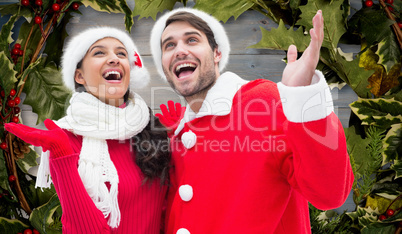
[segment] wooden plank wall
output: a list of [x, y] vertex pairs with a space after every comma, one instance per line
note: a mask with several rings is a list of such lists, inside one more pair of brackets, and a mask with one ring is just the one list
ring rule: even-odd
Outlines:
[[[260, 27], [268, 29], [277, 27], [277, 24], [272, 21], [261, 14], [253, 11], [243, 13], [236, 21], [232, 17], [224, 26], [230, 39], [231, 47], [231, 52], [228, 66], [226, 70], [234, 72], [247, 80], [266, 79], [276, 82], [280, 81], [285, 64], [282, 60], [285, 56], [285, 51], [254, 49], [247, 49], [247, 47], [257, 43], [261, 38], [261, 34]], [[143, 18], [139, 20], [136, 16], [131, 34], [144, 60], [144, 64], [148, 69], [152, 77], [149, 85], [141, 90], [136, 90], [146, 101], [149, 106], [158, 113], [160, 104], [165, 103], [169, 100], [179, 101], [185, 104], [184, 99], [180, 98], [164, 81], [160, 79], [153, 64], [152, 58], [149, 46], [150, 31], [154, 23], [152, 18]], [[124, 30], [123, 19], [123, 14], [116, 14], [100, 13], [95, 11], [91, 8], [86, 8], [82, 5], [80, 8], [82, 15], [76, 14], [67, 27], [67, 32], [72, 36], [89, 27], [98, 26], [111, 26]], [[339, 91], [336, 87], [331, 91], [333, 96], [336, 114], [337, 113], [344, 127], [347, 127], [350, 111], [348, 104], [356, 100], [357, 98], [353, 91], [348, 86]], [[35, 123], [35, 115], [29, 117], [24, 113], [28, 122]], [[29, 112], [30, 106], [23, 106], [23, 112]]]

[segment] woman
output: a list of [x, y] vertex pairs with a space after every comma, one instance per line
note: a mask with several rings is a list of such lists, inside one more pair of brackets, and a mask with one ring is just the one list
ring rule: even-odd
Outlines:
[[147, 84], [149, 77], [147, 70], [143, 67], [138, 51], [129, 35], [115, 28], [100, 27], [87, 30], [72, 38], [65, 49], [62, 60], [63, 79], [67, 87], [74, 90], [65, 117], [57, 121], [46, 120], [45, 124], [48, 130], [39, 130], [20, 124], [6, 124], [6, 129], [31, 144], [42, 147], [43, 151], [50, 151], [50, 156], [42, 155], [36, 186], [47, 187], [53, 182], [63, 210], [62, 221], [64, 233], [160, 233], [162, 208], [166, 192], [166, 182], [169, 160], [167, 137], [166, 133], [139, 95], [131, 91], [133, 87], [139, 88]]

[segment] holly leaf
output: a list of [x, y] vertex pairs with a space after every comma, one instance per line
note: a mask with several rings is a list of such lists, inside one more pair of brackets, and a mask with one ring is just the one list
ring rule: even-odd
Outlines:
[[2, 5], [0, 7], [0, 15], [3, 16], [9, 15], [18, 16], [22, 16], [29, 22], [31, 22], [33, 17], [33, 13], [29, 7], [20, 7], [22, 6], [18, 3], [14, 3], [16, 4], [12, 4]]
[[13, 69], [15, 67], [5, 54], [5, 52], [1, 50], [0, 55], [0, 77], [1, 77], [0, 81], [0, 85], [7, 94], [8, 94], [18, 80], [17, 81], [16, 76], [17, 72]]
[[391, 169], [395, 171], [396, 172], [395, 177], [395, 179], [402, 177], [402, 160], [394, 160], [394, 164], [391, 167]]
[[254, 5], [253, 1], [245, 0], [233, 0], [229, 1], [215, 0], [197, 0], [194, 8], [207, 12], [219, 20], [226, 23], [229, 18], [233, 16], [235, 20], [243, 13], [253, 7]]
[[344, 80], [354, 91], [359, 97], [367, 97], [371, 96], [370, 94], [368, 78], [375, 72], [370, 70], [365, 70], [363, 67], [359, 66], [360, 56], [351, 61], [346, 60], [339, 52], [335, 52], [335, 59], [336, 63], [330, 64], [338, 74], [342, 80]]
[[82, 2], [85, 6], [86, 7], [90, 6], [92, 8], [97, 11], [103, 12], [114, 13], [121, 13], [125, 15], [125, 23], [126, 29], [129, 33], [131, 30], [131, 28], [134, 22], [133, 19], [133, 15], [125, 0], [117, 0], [113, 1], [107, 0], [83, 0]]
[[303, 6], [300, 6], [301, 13], [300, 17], [301, 19], [295, 24], [305, 27], [307, 32], [313, 27], [312, 22], [312, 18], [314, 17], [318, 10], [322, 10], [324, 21], [324, 40], [322, 46], [331, 49], [337, 48], [337, 46], [342, 35], [346, 32], [345, 23], [345, 18], [344, 11], [341, 7], [344, 1], [338, 0], [329, 1], [325, 0], [317, 0], [315, 1], [307, 1], [307, 4]]
[[[387, 133], [383, 141], [383, 146], [384, 150], [382, 154], [383, 156], [383, 165], [393, 160], [400, 160], [402, 156], [402, 123], [397, 124], [391, 125], [391, 128]], [[400, 113], [402, 114], [402, 109], [400, 109]], [[400, 164], [399, 167], [401, 166]]]
[[351, 127], [343, 129], [345, 130], [346, 141], [347, 145], [347, 150], [350, 157], [353, 157], [355, 165], [354, 168], [355, 169], [354, 174], [362, 176], [367, 169], [369, 164], [375, 160], [373, 158], [369, 156], [370, 154], [368, 151], [367, 147], [370, 143], [370, 139], [363, 139], [360, 135], [356, 134], [354, 125]]
[[397, 101], [393, 98], [389, 99], [380, 98], [374, 99], [364, 99], [360, 98], [354, 102], [349, 105], [352, 110], [359, 118], [362, 122], [363, 125], [375, 125], [387, 128], [394, 124], [402, 123], [402, 102]]
[[0, 36], [0, 51], [6, 52], [4, 51], [9, 51], [9, 44], [11, 44], [13, 42], [12, 35], [13, 34], [12, 29], [14, 28], [14, 24], [18, 17], [16, 16], [18, 15], [13, 15], [6, 24], [3, 25], [1, 29]]
[[1, 232], [6, 233], [21, 233], [26, 229], [30, 227], [19, 220], [15, 219], [9, 219], [2, 217], [0, 217], [0, 229], [4, 231]]
[[4, 152], [3, 150], [0, 150], [0, 187], [4, 189], [5, 190], [7, 190], [7, 185], [8, 177], [6, 163], [5, 159]]
[[[400, 65], [401, 58], [401, 54], [397, 40], [394, 34], [390, 29], [389, 31], [389, 35], [385, 37], [384, 38], [378, 45], [378, 49], [375, 53], [379, 56], [379, 60], [378, 63], [383, 65], [385, 68], [386, 72], [389, 72], [394, 65], [399, 63]], [[399, 71], [401, 70], [401, 66], [399, 66]], [[397, 77], [396, 77], [396, 83], [397, 81]]]
[[38, 165], [38, 162], [37, 164], [36, 159], [40, 156], [31, 148], [30, 147], [30, 152], [26, 154], [25, 154], [23, 158], [19, 158], [16, 162], [19, 167], [24, 173], [28, 173], [29, 169], [33, 167]]
[[361, 229], [361, 233], [364, 234], [384, 234], [395, 233], [396, 229], [395, 225], [393, 224], [382, 223], [378, 222], [375, 222], [365, 226]]
[[[54, 214], [58, 211], [57, 210], [61, 208], [60, 202], [57, 196], [57, 194], [54, 194], [48, 202], [41, 206], [34, 209], [30, 215], [29, 220], [31, 223], [39, 232], [44, 233], [53, 234], [60, 233], [61, 231], [61, 227], [58, 220], [55, 220], [55, 215], [57, 219], [57, 216]], [[60, 225], [54, 225], [55, 223]]]
[[133, 16], [139, 16], [138, 20], [139, 19], [151, 17], [154, 20], [156, 20], [156, 17], [159, 12], [163, 12], [165, 10], [172, 10], [174, 6], [178, 0], [136, 0], [135, 3], [134, 11], [133, 12]]
[[382, 41], [386, 37], [390, 35], [391, 29], [390, 27], [394, 22], [387, 17], [383, 10], [379, 10], [375, 8], [364, 7], [353, 15], [348, 22], [349, 31], [359, 34], [363, 38], [365, 38], [369, 48], [374, 44]]
[[382, 65], [377, 62], [378, 56], [370, 49], [366, 49], [360, 56], [360, 60], [359, 65], [363, 67], [368, 70], [373, 70], [374, 72], [368, 79], [370, 91], [377, 97], [379, 97], [383, 95], [391, 89], [399, 84], [398, 78], [402, 74], [401, 69], [401, 64], [399, 63], [394, 65], [387, 75], [386, 69]]
[[260, 27], [262, 34], [262, 38], [257, 44], [247, 47], [250, 48], [265, 49], [288, 50], [288, 47], [293, 44], [297, 47], [298, 51], [302, 52], [306, 49], [310, 42], [310, 37], [305, 35], [301, 27], [295, 30], [291, 26], [288, 30], [285, 25], [281, 19], [277, 29], [273, 28], [269, 31], [262, 27]]
[[41, 63], [31, 68], [29, 75], [24, 87], [24, 91], [26, 94], [26, 98], [23, 104], [27, 104], [31, 106], [34, 112], [38, 114], [37, 124], [48, 118], [51, 119], [60, 119], [65, 113], [65, 107], [69, 96], [71, 92], [65, 87], [61, 77], [61, 73], [56, 67], [54, 63], [50, 63], [43, 67], [43, 60]]

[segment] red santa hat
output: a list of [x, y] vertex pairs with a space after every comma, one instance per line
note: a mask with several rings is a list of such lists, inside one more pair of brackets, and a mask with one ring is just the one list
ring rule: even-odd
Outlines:
[[221, 73], [226, 66], [229, 58], [230, 48], [229, 40], [227, 36], [224, 28], [218, 20], [212, 16], [202, 11], [191, 8], [179, 8], [166, 13], [157, 20], [152, 30], [151, 35], [150, 41], [151, 45], [151, 52], [153, 57], [154, 63], [160, 76], [166, 81], [166, 77], [163, 71], [161, 59], [162, 58], [161, 41], [162, 34], [165, 29], [167, 19], [175, 13], [183, 11], [191, 13], [197, 16], [206, 22], [212, 31], [214, 35], [215, 40], [218, 46], [218, 50], [222, 53], [222, 57], [219, 63], [219, 69]]
[[64, 50], [62, 58], [62, 74], [65, 85], [71, 90], [75, 90], [75, 85], [74, 76], [78, 63], [83, 59], [91, 45], [101, 39], [108, 37], [114, 38], [120, 41], [125, 47], [128, 53], [128, 57], [130, 64], [130, 89], [139, 89], [144, 87], [149, 83], [150, 77], [149, 73], [146, 68], [142, 64], [142, 60], [134, 43], [129, 34], [124, 31], [110, 27], [97, 27], [93, 28], [90, 28], [74, 36], [67, 44]]

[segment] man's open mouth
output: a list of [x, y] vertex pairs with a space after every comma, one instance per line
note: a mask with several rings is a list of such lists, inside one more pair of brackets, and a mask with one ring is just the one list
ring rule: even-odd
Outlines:
[[192, 74], [197, 67], [197, 65], [192, 63], [182, 63], [184, 64], [180, 64], [176, 67], [175, 72], [176, 76], [179, 78]]

